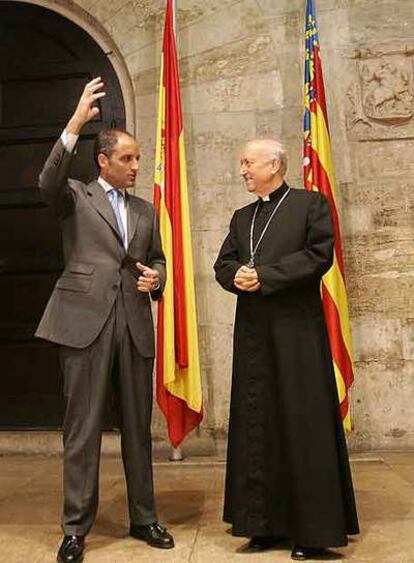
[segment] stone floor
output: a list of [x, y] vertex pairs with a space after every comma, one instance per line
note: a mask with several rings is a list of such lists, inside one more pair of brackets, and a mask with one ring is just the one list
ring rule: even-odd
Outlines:
[[[232, 537], [228, 532], [228, 525], [221, 522], [224, 462], [208, 458], [191, 458], [182, 463], [156, 462], [155, 473], [159, 518], [174, 533], [177, 548], [166, 552], [157, 551], [127, 536], [127, 519], [122, 465], [117, 457], [103, 457], [101, 475], [101, 493], [100, 508], [96, 525], [88, 538], [85, 563], [122, 563], [143, 561], [164, 562], [220, 563], [235, 561], [242, 563], [290, 562], [288, 546], [255, 555], [246, 551], [246, 540]], [[352, 463], [362, 534], [346, 548], [334, 551], [320, 560], [386, 563], [414, 563], [414, 453], [354, 455]], [[24, 456], [2, 456], [0, 460], [0, 561], [6, 563], [46, 563], [55, 561], [55, 553], [62, 535], [58, 523], [61, 503], [61, 461], [58, 457]]]

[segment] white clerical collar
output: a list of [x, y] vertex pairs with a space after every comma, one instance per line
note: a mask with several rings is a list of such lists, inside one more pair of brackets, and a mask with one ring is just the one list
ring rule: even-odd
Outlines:
[[258, 196], [263, 202], [267, 202], [272, 201], [273, 196], [275, 196], [276, 192], [279, 192], [279, 190], [282, 190], [281, 194], [283, 192], [282, 188], [285, 186], [286, 188], [286, 184], [284, 183], [283, 183], [268, 194], [263, 196]]
[[[100, 175], [97, 180], [97, 181], [105, 191], [107, 193], [111, 190], [117, 188], [115, 188], [104, 179], [103, 179]], [[119, 190], [119, 191], [123, 197], [125, 196], [127, 192], [124, 190]]]

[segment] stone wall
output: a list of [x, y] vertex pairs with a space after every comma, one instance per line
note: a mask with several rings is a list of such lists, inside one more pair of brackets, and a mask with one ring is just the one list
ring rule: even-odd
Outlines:
[[[350, 439], [352, 449], [398, 449], [414, 446], [414, 252], [413, 248], [414, 162], [412, 155], [414, 128], [414, 13], [411, 0], [316, 0], [344, 244], [356, 363], [356, 378], [352, 398], [355, 430]], [[286, 144], [290, 154], [289, 181], [294, 186], [302, 185], [302, 117], [304, 0], [177, 0], [180, 67], [191, 203], [202, 365], [206, 415], [201, 435], [225, 436], [228, 416], [234, 298], [224, 293], [213, 281], [212, 265], [234, 209], [250, 201], [238, 178], [238, 155], [242, 141], [259, 135], [277, 136]], [[154, 161], [157, 97], [164, 0], [55, 0], [41, 4], [69, 8], [104, 28], [119, 48], [133, 83], [137, 133], [143, 145], [143, 161], [138, 192], [151, 200]], [[164, 434], [161, 416], [155, 415], [155, 436]]]

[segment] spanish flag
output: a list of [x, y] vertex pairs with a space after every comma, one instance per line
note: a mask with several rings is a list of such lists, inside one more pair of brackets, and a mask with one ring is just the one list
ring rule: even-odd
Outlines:
[[167, 279], [163, 297], [159, 304], [157, 332], [157, 401], [167, 420], [169, 437], [173, 447], [178, 447], [186, 435], [201, 422], [203, 414], [196, 311], [186, 166], [176, 47], [173, 20], [173, 0], [167, 0], [161, 66], [154, 189], [154, 203], [159, 213], [161, 237], [167, 264]]
[[306, 189], [319, 191], [327, 197], [332, 214], [335, 232], [334, 262], [332, 267], [322, 279], [322, 298], [330, 343], [343, 423], [346, 430], [351, 431], [351, 423], [349, 399], [349, 390], [353, 382], [353, 371], [352, 348], [342, 249], [333, 166], [331, 151], [328, 119], [316, 16], [313, 0], [307, 0], [305, 31], [305, 82], [304, 103], [305, 107], [304, 120], [304, 180]]

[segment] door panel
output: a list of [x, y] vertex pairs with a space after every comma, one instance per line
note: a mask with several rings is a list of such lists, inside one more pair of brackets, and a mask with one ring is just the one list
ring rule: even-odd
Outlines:
[[93, 136], [103, 127], [125, 127], [125, 111], [120, 86], [114, 70], [104, 52], [85, 31], [65, 18], [47, 9], [22, 2], [0, 1], [0, 337], [0, 428], [56, 428], [60, 426], [63, 412], [62, 386], [56, 346], [34, 338], [34, 333], [58, 275], [63, 267], [59, 226], [52, 212], [40, 199], [37, 183], [44, 161], [73, 111], [86, 82], [98, 75], [103, 76], [107, 96], [99, 103], [100, 115], [84, 127], [78, 146], [78, 153], [70, 174], [87, 182], [97, 175], [92, 159]]

